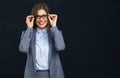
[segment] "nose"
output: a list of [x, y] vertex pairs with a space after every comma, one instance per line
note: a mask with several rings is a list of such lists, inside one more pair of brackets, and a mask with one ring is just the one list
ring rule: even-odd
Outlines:
[[38, 19], [43, 20], [43, 18], [41, 17]]

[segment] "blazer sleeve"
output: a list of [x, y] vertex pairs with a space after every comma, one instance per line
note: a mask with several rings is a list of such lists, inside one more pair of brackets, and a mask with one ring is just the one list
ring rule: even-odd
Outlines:
[[62, 30], [61, 32], [57, 27], [57, 26], [53, 27], [50, 28], [52, 37], [53, 37], [55, 48], [57, 51], [64, 50], [65, 48], [65, 44], [64, 39], [62, 34]]
[[27, 28], [26, 31], [24, 31], [22, 32], [19, 46], [19, 51], [24, 53], [28, 53], [29, 52], [30, 42], [32, 38], [33, 28]]

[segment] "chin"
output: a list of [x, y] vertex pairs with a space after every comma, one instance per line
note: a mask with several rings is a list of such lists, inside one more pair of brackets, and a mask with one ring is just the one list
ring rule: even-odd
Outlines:
[[46, 26], [37, 26], [42, 29], [46, 28]]

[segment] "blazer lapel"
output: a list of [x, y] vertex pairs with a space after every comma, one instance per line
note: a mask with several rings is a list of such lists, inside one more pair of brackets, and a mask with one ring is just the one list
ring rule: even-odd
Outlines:
[[35, 69], [36, 67], [36, 50], [35, 46], [36, 36], [36, 29], [34, 29], [32, 38], [31, 43], [31, 48], [33, 59]]
[[49, 54], [48, 59], [49, 57], [49, 63], [50, 63], [52, 52], [52, 37], [50, 31], [51, 30], [48, 30], [48, 34], [49, 44]]

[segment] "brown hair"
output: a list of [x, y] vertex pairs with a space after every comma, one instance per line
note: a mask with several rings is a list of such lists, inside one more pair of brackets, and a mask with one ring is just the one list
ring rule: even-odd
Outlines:
[[[37, 15], [38, 10], [42, 9], [46, 11], [47, 14], [49, 14], [49, 9], [46, 3], [37, 3], [39, 4], [35, 4], [32, 9], [31, 12], [32, 15]], [[49, 29], [50, 26], [50, 22], [48, 20], [48, 24], [47, 25]], [[35, 21], [34, 24], [35, 26], [33, 27], [36, 27]], [[35, 18], [35, 20], [36, 20], [36, 19]]]
[[38, 10], [43, 9], [45, 10], [48, 15], [49, 13], [49, 9], [46, 3], [39, 3], [35, 5], [34, 5], [31, 12], [32, 15], [37, 15]]

